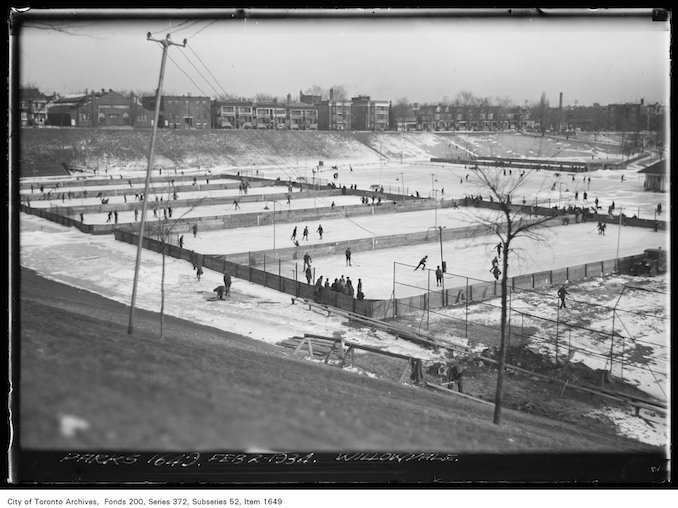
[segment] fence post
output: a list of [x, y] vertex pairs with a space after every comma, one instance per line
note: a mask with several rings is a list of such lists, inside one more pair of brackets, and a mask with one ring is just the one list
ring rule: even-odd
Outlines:
[[558, 304], [557, 310], [556, 329], [555, 350], [555, 362], [557, 366], [559, 363], [558, 359], [559, 349], [559, 314], [560, 304]]
[[469, 293], [468, 276], [466, 279], [466, 285], [465, 306], [465, 339], [468, 339], [468, 309]]
[[279, 257], [278, 261], [279, 267], [279, 291], [283, 292], [282, 291], [282, 284], [281, 265], [281, 260]]

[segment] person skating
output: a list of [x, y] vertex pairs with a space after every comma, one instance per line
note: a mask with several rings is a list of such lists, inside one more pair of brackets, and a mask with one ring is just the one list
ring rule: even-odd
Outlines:
[[345, 252], [346, 261], [346, 265], [348, 266], [352, 266], [351, 259], [351, 251], [350, 247], [348, 247]]
[[302, 235], [302, 240], [304, 240], [304, 239], [308, 241], [308, 235], [309, 233], [308, 228], [309, 227], [305, 226]]
[[237, 201], [238, 200], [234, 200], [233, 202], [234, 206], [234, 209], [240, 209], [240, 207]]
[[500, 241], [495, 247], [495, 248], [497, 252], [497, 258], [501, 259], [502, 244]]
[[323, 229], [322, 225], [319, 225], [316, 231], [317, 232], [318, 232], [320, 240], [322, 240], [323, 234]]
[[195, 239], [197, 235], [197, 231], [198, 229], [197, 224], [194, 224], [192, 228], [193, 233], [194, 237]]
[[304, 271], [308, 266], [310, 268], [312, 260], [310, 255], [309, 253], [305, 253], [303, 257], [303, 267]]
[[305, 273], [305, 275], [307, 280], [307, 284], [309, 284], [310, 286], [312, 279], [312, 271], [310, 265], [306, 268]]
[[437, 266], [435, 273], [436, 275], [436, 284], [438, 287], [441, 283], [443, 278], [443, 273], [440, 267], [441, 266]]
[[565, 299], [565, 295], [569, 294], [565, 287], [566, 286], [561, 286], [558, 291], [558, 296], [560, 299], [560, 303], [559, 308], [566, 308]]
[[292, 239], [293, 243], [296, 239], [297, 231], [297, 227], [296, 225], [293, 229], [291, 237], [291, 241]]
[[179, 247], [183, 249], [184, 241], [184, 237], [185, 236], [181, 235], [178, 241], [178, 243]]
[[134, 212], [134, 220], [137, 221], [138, 221], [138, 209], [135, 209]]
[[499, 280], [499, 277], [501, 274], [502, 273], [497, 265], [494, 265], [490, 270], [490, 271], [493, 275], [495, 278], [495, 280]]
[[110, 223], [112, 218], [112, 212], [108, 212], [108, 216], [106, 222], [106, 223]]
[[198, 281], [200, 281], [201, 277], [203, 273], [203, 271], [202, 267], [198, 266], [196, 270], [196, 276]]
[[495, 256], [492, 260], [492, 267], [498, 266], [498, 258]]
[[82, 213], [79, 214], [80, 218], [80, 222], [83, 223], [84, 223], [84, 214]]
[[425, 267], [428, 256], [424, 256], [419, 262], [419, 264], [415, 267], [414, 271], [415, 271], [420, 267], [422, 267], [422, 271], [426, 270], [425, 269]]

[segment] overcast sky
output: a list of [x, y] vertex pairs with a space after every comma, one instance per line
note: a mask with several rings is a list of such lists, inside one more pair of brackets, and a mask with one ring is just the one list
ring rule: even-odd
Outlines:
[[[437, 17], [345, 18], [224, 19], [215, 17], [215, 11], [199, 11], [201, 20], [184, 22], [186, 11], [164, 11], [161, 16], [138, 20], [113, 17], [80, 20], [77, 12], [66, 28], [54, 19], [38, 19], [40, 28], [32, 28], [30, 16], [16, 35], [21, 84], [34, 84], [46, 92], [73, 93], [89, 89], [139, 90], [152, 92], [157, 86], [162, 51], [159, 44], [145, 40], [148, 30], [160, 39], [170, 32], [175, 43], [188, 38], [188, 48], [170, 47], [163, 92], [168, 93], [216, 96], [224, 91], [232, 95], [251, 97], [260, 92], [282, 97], [289, 93], [297, 100], [299, 91], [317, 84], [325, 89], [342, 84], [350, 95], [363, 94], [395, 102], [404, 97], [413, 102], [439, 102], [445, 97], [453, 100], [462, 89], [481, 97], [509, 97], [514, 103], [537, 102], [543, 91], [554, 106], [562, 91], [565, 105], [644, 101], [668, 103], [670, 24], [651, 21], [650, 17], [528, 17]], [[51, 26], [65, 28], [67, 32], [45, 29]]]

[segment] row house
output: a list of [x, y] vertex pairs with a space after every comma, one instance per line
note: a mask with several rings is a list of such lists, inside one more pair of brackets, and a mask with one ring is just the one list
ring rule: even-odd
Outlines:
[[253, 103], [250, 101], [232, 100], [223, 102], [216, 102], [215, 115], [215, 127], [226, 129], [251, 129], [255, 124]]
[[257, 103], [254, 108], [256, 121], [256, 129], [283, 129], [287, 128], [287, 110], [285, 105], [281, 105], [276, 101], [268, 103]]
[[41, 127], [45, 125], [47, 120], [47, 97], [36, 88], [21, 88], [19, 91], [19, 101], [20, 123], [22, 127], [31, 126]]
[[[185, 129], [208, 129], [212, 127], [212, 103], [210, 97], [185, 95], [183, 96], [169, 96], [161, 96], [158, 125], [162, 128]], [[144, 96], [141, 101], [144, 108], [155, 111], [156, 100], [156, 96]]]
[[269, 102], [258, 102], [238, 100], [222, 101], [215, 103], [215, 127], [227, 129], [278, 129], [301, 130], [316, 130], [318, 126], [318, 108], [314, 105], [299, 102], [291, 103], [291, 94], [288, 94], [286, 103], [281, 103], [276, 100]]

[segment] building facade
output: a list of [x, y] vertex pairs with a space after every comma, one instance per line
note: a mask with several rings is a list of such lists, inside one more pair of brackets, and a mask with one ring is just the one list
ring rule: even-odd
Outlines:
[[21, 127], [32, 126], [41, 127], [45, 125], [47, 121], [47, 99], [45, 95], [40, 92], [37, 88], [23, 88], [19, 90], [19, 101], [20, 121]]
[[[162, 96], [161, 100], [158, 126], [162, 128], [185, 129], [208, 129], [212, 127], [212, 114], [211, 99], [208, 97], [185, 95], [183, 96]], [[144, 108], [151, 111], [155, 110], [156, 96], [144, 96], [141, 101]]]

